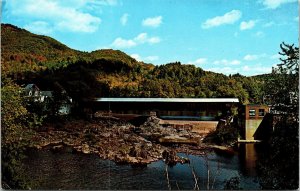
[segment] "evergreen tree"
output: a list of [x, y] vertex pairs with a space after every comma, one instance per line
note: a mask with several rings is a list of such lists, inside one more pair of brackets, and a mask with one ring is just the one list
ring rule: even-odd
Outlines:
[[260, 175], [260, 182], [263, 189], [298, 189], [299, 185], [299, 119], [298, 115], [299, 113], [298, 108], [299, 100], [298, 93], [299, 79], [298, 75], [299, 65], [299, 49], [293, 45], [282, 43], [280, 47], [282, 52], [279, 53], [285, 58], [281, 58], [282, 63], [278, 65], [278, 67], [273, 72], [266, 84], [266, 93], [268, 93], [270, 97], [269, 103], [274, 106], [273, 110], [280, 114], [275, 126], [270, 142], [270, 146], [269, 151], [265, 153], [265, 155], [258, 163]]

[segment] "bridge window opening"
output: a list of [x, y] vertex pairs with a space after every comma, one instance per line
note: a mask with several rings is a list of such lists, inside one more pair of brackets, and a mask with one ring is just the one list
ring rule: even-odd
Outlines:
[[250, 109], [249, 112], [249, 116], [255, 116], [256, 114], [254, 113], [256, 113], [255, 109]]
[[259, 116], [264, 116], [265, 114], [265, 110], [263, 109], [259, 109]]

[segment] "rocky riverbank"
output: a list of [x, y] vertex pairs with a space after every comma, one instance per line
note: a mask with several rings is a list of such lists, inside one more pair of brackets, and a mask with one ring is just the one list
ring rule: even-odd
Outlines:
[[138, 127], [134, 126], [129, 123], [120, 120], [116, 118], [104, 117], [99, 116], [90, 121], [80, 120], [76, 120], [66, 123], [58, 128], [50, 124], [44, 126], [43, 131], [39, 131], [34, 138], [34, 147], [38, 149], [49, 147], [54, 151], [58, 151], [65, 146], [71, 147], [73, 151], [87, 154], [92, 153], [97, 154], [100, 158], [112, 160], [118, 163], [137, 165], [146, 165], [154, 161], [163, 159], [168, 164], [185, 163], [190, 162], [185, 158], [180, 158], [177, 154], [178, 152], [199, 155], [204, 154], [210, 147], [202, 143], [203, 136], [186, 130], [179, 131], [171, 127], [163, 127], [159, 125], [159, 119], [155, 117], [149, 117], [145, 123]]

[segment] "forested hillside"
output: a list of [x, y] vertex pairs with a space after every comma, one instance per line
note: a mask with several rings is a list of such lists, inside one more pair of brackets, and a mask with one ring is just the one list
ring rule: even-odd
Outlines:
[[9, 24], [2, 24], [2, 44], [1, 48], [2, 56], [2, 78], [12, 78], [17, 84], [22, 85], [29, 83], [35, 83], [43, 90], [52, 90], [58, 85], [64, 88], [68, 93], [72, 97], [76, 100], [86, 97], [193, 97], [201, 98], [226, 97], [237, 97], [244, 103], [262, 103], [264, 78], [252, 77], [246, 77], [238, 74], [227, 76], [222, 74], [205, 71], [193, 65], [188, 65], [177, 62], [156, 66], [137, 61], [133, 58], [118, 50], [107, 49], [105, 50], [97, 50], [90, 53], [74, 50], [50, 37], [33, 34], [25, 30]]

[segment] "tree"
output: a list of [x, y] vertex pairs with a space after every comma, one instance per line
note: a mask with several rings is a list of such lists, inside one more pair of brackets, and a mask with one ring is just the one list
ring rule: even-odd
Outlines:
[[281, 50], [280, 54], [285, 57], [280, 59], [282, 63], [278, 65], [278, 68], [274, 69], [270, 78], [267, 82], [265, 89], [271, 99], [268, 100], [270, 104], [274, 106], [273, 109], [278, 113], [280, 113], [276, 122], [275, 128], [270, 140], [270, 145], [269, 152], [265, 153], [265, 156], [258, 161], [258, 167], [260, 175], [260, 183], [263, 189], [298, 189], [299, 185], [299, 120], [298, 114], [299, 114], [298, 107], [299, 99], [298, 95], [299, 77], [299, 52], [298, 54], [299, 48], [283, 43], [280, 45]]
[[17, 85], [10, 79], [2, 78], [1, 89], [1, 118], [1, 126], [2, 140], [1, 149], [2, 163], [1, 167], [2, 173], [2, 185], [4, 188], [21, 189], [29, 189], [30, 183], [26, 177], [22, 173], [23, 170], [21, 161], [24, 157], [23, 152], [30, 143], [31, 135], [32, 137], [33, 132], [29, 130], [27, 124], [28, 118], [28, 113], [25, 107], [24, 101], [21, 96], [21, 88]]
[[299, 48], [283, 43], [280, 46], [282, 51], [278, 53], [284, 57], [280, 59], [282, 63], [278, 64], [278, 68], [273, 68], [272, 74], [266, 84], [266, 93], [268, 93], [269, 99], [266, 101], [270, 104], [273, 105], [275, 110], [282, 112], [288, 113], [290, 115], [298, 115], [298, 106], [299, 100], [298, 102], [299, 92]]
[[282, 42], [281, 46], [280, 44], [281, 52], [280, 51], [279, 54], [287, 58], [280, 58], [280, 59], [282, 63], [278, 65], [280, 67], [278, 68], [287, 69], [289, 72], [297, 74], [299, 73], [299, 49], [298, 47], [294, 47], [294, 44], [290, 45], [283, 42]]

